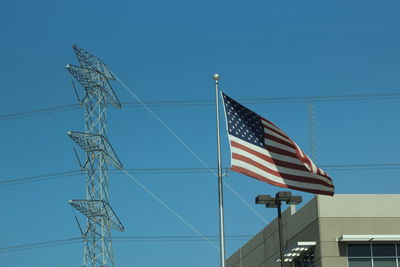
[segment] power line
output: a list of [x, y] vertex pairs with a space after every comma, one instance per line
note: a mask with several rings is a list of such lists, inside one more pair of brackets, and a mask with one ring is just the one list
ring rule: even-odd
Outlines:
[[381, 163], [379, 164], [348, 164], [328, 165], [321, 165], [321, 167], [328, 171], [337, 171], [358, 170], [387, 170], [400, 169], [400, 163]]
[[[242, 103], [249, 104], [274, 103], [296, 103], [321, 102], [343, 101], [366, 100], [391, 100], [395, 98], [400, 98], [400, 93], [374, 93], [370, 94], [360, 94], [338, 95], [312, 96], [300, 96], [278, 97], [272, 97], [244, 98], [236, 99]], [[214, 105], [216, 101], [209, 99], [205, 99], [201, 100], [180, 100], [158, 101], [144, 101], [143, 103], [147, 105], [154, 106], [183, 106], [206, 105]], [[132, 106], [139, 106], [143, 104], [137, 102], [124, 102], [123, 105]]]
[[12, 252], [16, 251], [32, 249], [39, 248], [56, 246], [70, 244], [82, 242], [82, 238], [78, 237], [76, 238], [61, 239], [59, 240], [45, 241], [32, 243], [16, 245], [12, 246], [2, 247], [0, 249], [0, 254], [3, 253]]
[[[169, 235], [165, 236], [159, 235], [153, 236], [119, 236], [113, 237], [113, 242], [179, 242], [205, 242], [206, 240], [196, 235]], [[71, 244], [75, 244], [84, 242], [84, 239], [81, 237], [74, 237], [76, 238], [71, 238], [55, 240], [30, 243], [3, 247], [0, 247], [0, 254], [12, 252], [51, 247]], [[225, 237], [232, 241], [245, 241], [252, 237], [252, 235], [229, 235]], [[207, 238], [214, 241], [219, 239], [219, 235], [206, 235]]]
[[[244, 104], [253, 104], [276, 103], [298, 103], [319, 102], [355, 101], [386, 100], [391, 100], [400, 98], [400, 93], [375, 93], [371, 94], [360, 94], [338, 95], [312, 96], [301, 96], [261, 98], [238, 98], [238, 101]], [[213, 99], [201, 99], [199, 100], [176, 100], [156, 101], [130, 102], [123, 102], [122, 105], [128, 107], [142, 107], [143, 105], [157, 107], [179, 107], [202, 106], [211, 106], [215, 104]], [[78, 109], [82, 106], [78, 104], [70, 104], [68, 105], [58, 106], [27, 111], [0, 115], [0, 121], [27, 118], [37, 116]]]
[[[71, 170], [69, 171], [65, 171], [45, 174], [20, 178], [0, 180], [0, 187], [15, 185], [53, 180], [84, 174], [81, 170]], [[158, 174], [162, 175], [173, 174], [204, 174], [211, 173], [210, 169], [206, 168], [127, 168], [125, 169], [128, 173], [135, 174], [151, 175]], [[325, 165], [318, 165], [322, 168], [327, 171], [351, 171], [374, 170], [396, 170], [400, 169], [400, 163], [380, 163], [378, 164], [347, 164]], [[118, 175], [123, 174], [120, 170], [110, 170], [109, 173], [111, 174]], [[225, 172], [232, 172], [227, 168], [223, 168]], [[210, 168], [215, 171], [217, 168]]]
[[20, 178], [10, 179], [4, 180], [0, 180], [0, 187], [12, 185], [22, 184], [38, 182], [48, 180], [60, 179], [61, 178], [73, 176], [78, 174], [82, 174], [80, 170], [72, 170], [70, 171], [65, 171], [53, 173], [44, 174], [40, 175], [26, 177]]
[[9, 120], [25, 118], [36, 116], [37, 116], [59, 112], [71, 110], [80, 108], [80, 104], [69, 104], [67, 105], [60, 106], [45, 108], [39, 109], [21, 112], [2, 115], [0, 115], [0, 121], [5, 120]]
[[[83, 44], [87, 47], [121, 46], [122, 45], [154, 44], [174, 42], [209, 40], [240, 38], [251, 38], [268, 36], [298, 34], [310, 34], [330, 32], [355, 31], [359, 31], [379, 29], [386, 29], [397, 30], [400, 26], [395, 24], [391, 24], [387, 25], [370, 25], [358, 27], [332, 27], [315, 29], [302, 29], [282, 31], [271, 31], [263, 32], [223, 34], [197, 36], [173, 38], [140, 40], [129, 40], [113, 42], [101, 43]], [[0, 54], [0, 60], [6, 58], [12, 57], [29, 56], [50, 53], [66, 50], [71, 47], [67, 46], [66, 47], [62, 47], [34, 50], [17, 51], [17, 52], [5, 54]]]
[[[117, 242], [151, 242], [153, 243], [158, 242], [206, 242], [207, 240], [198, 236], [129, 236], [125, 237], [114, 237], [113, 240]], [[246, 241], [248, 240], [253, 236], [249, 235], [231, 235], [227, 236], [224, 236], [231, 241]], [[218, 241], [220, 237], [217, 235], [207, 235], [203, 237], [206, 237], [208, 240], [213, 241]]]

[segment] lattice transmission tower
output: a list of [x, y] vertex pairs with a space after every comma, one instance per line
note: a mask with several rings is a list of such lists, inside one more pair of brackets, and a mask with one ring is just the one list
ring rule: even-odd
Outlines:
[[307, 107], [308, 127], [309, 138], [310, 148], [310, 156], [314, 163], [317, 163], [317, 146], [316, 125], [314, 108], [314, 104], [313, 102], [309, 102], [308, 104], [307, 102]]
[[79, 199], [69, 200], [69, 204], [83, 214], [86, 218], [86, 228], [82, 229], [78, 223], [85, 244], [84, 248], [83, 267], [98, 267], [115, 266], [112, 248], [111, 228], [124, 232], [124, 227], [114, 212], [109, 203], [109, 182], [108, 171], [110, 165], [118, 169], [122, 169], [122, 165], [107, 138], [107, 115], [106, 117], [107, 106], [112, 106], [118, 108], [122, 107], [110, 84], [110, 80], [116, 79], [106, 65], [97, 57], [74, 45], [73, 48], [79, 62], [79, 66], [67, 65], [66, 68], [70, 73], [81, 85], [84, 89], [85, 94], [82, 100], [78, 99], [85, 109], [84, 122], [85, 120], [85, 132], [68, 132], [68, 136], [85, 151], [86, 157], [84, 164], [80, 163], [82, 169], [86, 174], [86, 199]]

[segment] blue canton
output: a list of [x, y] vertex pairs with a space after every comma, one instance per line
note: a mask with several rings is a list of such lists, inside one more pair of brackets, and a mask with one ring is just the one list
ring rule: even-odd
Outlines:
[[227, 118], [228, 133], [242, 140], [260, 147], [264, 149], [264, 128], [260, 116], [240, 104], [223, 93], [222, 93], [224, 100], [226, 118]]

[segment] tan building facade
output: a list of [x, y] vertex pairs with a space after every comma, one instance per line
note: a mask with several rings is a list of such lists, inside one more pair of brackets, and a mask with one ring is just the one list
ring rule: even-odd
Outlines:
[[[283, 214], [283, 236], [285, 251], [285, 266], [292, 267], [400, 267], [400, 195], [382, 195], [370, 194], [352, 195], [316, 196], [296, 212], [295, 206], [290, 206]], [[280, 267], [278, 225], [277, 219], [275, 219], [237, 251], [226, 260], [226, 267]]]

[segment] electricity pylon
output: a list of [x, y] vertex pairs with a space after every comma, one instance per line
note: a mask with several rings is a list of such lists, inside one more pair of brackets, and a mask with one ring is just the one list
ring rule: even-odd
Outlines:
[[314, 103], [312, 102], [308, 102], [310, 103], [307, 103], [308, 126], [309, 137], [310, 147], [310, 154], [311, 158], [314, 163], [317, 163], [317, 151], [316, 132], [316, 124], [315, 120]]
[[79, 199], [69, 200], [69, 204], [87, 217], [86, 222], [86, 229], [80, 229], [85, 244], [84, 248], [83, 267], [98, 267], [115, 266], [112, 248], [111, 228], [124, 232], [124, 227], [114, 212], [109, 203], [109, 179], [108, 174], [109, 164], [118, 169], [122, 169], [122, 165], [107, 138], [107, 120], [106, 113], [108, 105], [118, 108], [122, 107], [109, 82], [115, 79], [108, 67], [97, 57], [74, 45], [73, 48], [78, 59], [80, 66], [69, 65], [65, 66], [72, 76], [81, 84], [85, 91], [85, 95], [83, 99], [79, 100], [85, 109], [85, 132], [67, 132], [68, 136], [80, 146], [86, 154], [86, 158], [85, 162], [81, 167], [86, 174], [86, 199]]

